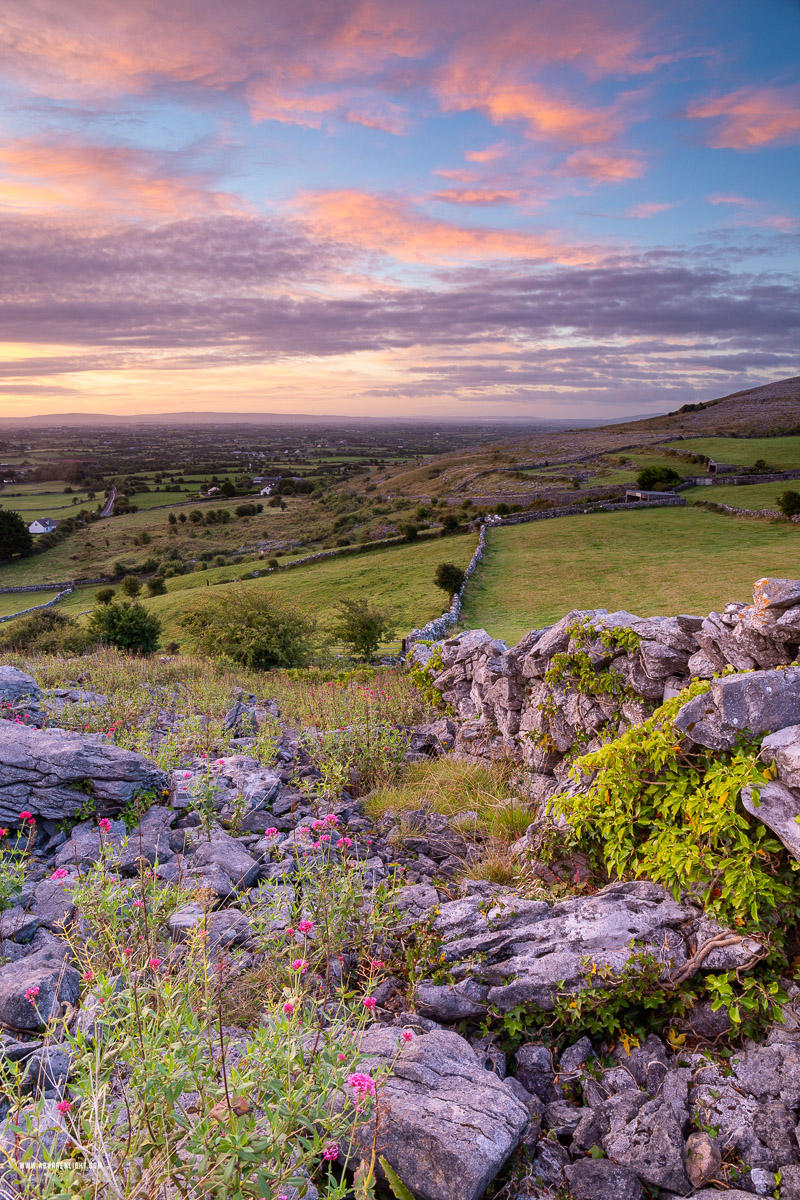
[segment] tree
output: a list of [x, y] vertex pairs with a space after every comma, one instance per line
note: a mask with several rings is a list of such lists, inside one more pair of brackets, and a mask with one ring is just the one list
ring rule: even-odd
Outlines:
[[157, 648], [162, 627], [159, 619], [153, 614], [149, 613], [141, 603], [135, 602], [118, 604], [113, 602], [95, 609], [91, 614], [87, 627], [87, 633], [100, 643], [135, 653], [146, 654], [154, 652]]
[[156, 596], [166, 594], [167, 590], [163, 576], [155, 576], [148, 581], [147, 586], [147, 591], [149, 596]]
[[639, 472], [636, 479], [637, 487], [642, 490], [668, 490], [683, 482], [681, 475], [671, 467], [665, 466], [649, 466]]
[[460, 523], [457, 516], [452, 513], [447, 513], [442, 520], [442, 525], [443, 533], [453, 533], [459, 529]]
[[338, 603], [338, 612], [331, 628], [332, 637], [350, 648], [352, 652], [370, 661], [381, 642], [389, 639], [395, 634], [396, 622], [392, 609], [375, 606], [365, 597], [358, 598], [342, 598]]
[[418, 527], [412, 523], [406, 523], [399, 526], [400, 530], [407, 542], [412, 542], [417, 540], [419, 532]]
[[263, 669], [303, 666], [308, 662], [313, 652], [316, 622], [293, 603], [273, 593], [241, 588], [227, 589], [224, 597], [211, 599], [182, 614], [181, 624], [199, 651], [211, 657], [225, 657], [250, 668]]
[[800, 515], [800, 492], [788, 490], [780, 494], [777, 498], [777, 507], [785, 517], [790, 517]]
[[115, 589], [111, 587], [106, 587], [98, 590], [95, 594], [95, 600], [100, 604], [109, 604], [114, 600], [115, 594]]
[[236, 489], [229, 479], [225, 479], [220, 487], [221, 494], [227, 497], [231, 497], [235, 495]]
[[173, 526], [177, 524], [177, 517], [175, 513], [170, 512], [168, 516], [168, 521], [169, 525]]
[[23, 518], [17, 513], [5, 510], [0, 510], [0, 558], [5, 559], [15, 555], [26, 556], [32, 552], [33, 546], [33, 539]]
[[124, 593], [131, 598], [135, 598], [141, 590], [142, 586], [141, 581], [134, 575], [129, 574], [124, 577], [121, 582], [121, 588]]
[[434, 581], [437, 586], [452, 596], [460, 591], [465, 579], [465, 573], [462, 568], [452, 563], [440, 563], [436, 569]]

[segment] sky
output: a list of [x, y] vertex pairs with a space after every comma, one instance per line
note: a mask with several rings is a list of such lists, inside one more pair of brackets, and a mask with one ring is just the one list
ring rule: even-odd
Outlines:
[[83, 411], [126, 414], [200, 410], [519, 420], [639, 416], [799, 373], [800, 0], [290, 0], [4, 0], [0, 9], [0, 416]]

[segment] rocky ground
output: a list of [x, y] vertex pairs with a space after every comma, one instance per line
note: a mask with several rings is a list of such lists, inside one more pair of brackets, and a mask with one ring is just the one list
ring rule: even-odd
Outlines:
[[[417, 1200], [474, 1200], [491, 1194], [511, 1200], [635, 1200], [645, 1197], [761, 1195], [800, 1200], [800, 1023], [793, 1006], [798, 987], [788, 978], [782, 1016], [756, 1041], [732, 1041], [728, 1016], [702, 1001], [686, 1015], [679, 1038], [564, 1037], [551, 1029], [565, 996], [579, 1000], [599, 977], [613, 983], [645, 954], [666, 988], [713, 971], [748, 971], [760, 957], [759, 941], [711, 921], [695, 900], [642, 879], [583, 889], [559, 899], [476, 879], [457, 881], [477, 848], [470, 812], [448, 819], [426, 809], [373, 823], [346, 790], [333, 799], [316, 788], [321, 775], [294, 729], [284, 728], [269, 767], [251, 755], [258, 725], [278, 712], [247, 693], [235, 697], [227, 718], [233, 749], [214, 761], [193, 758], [166, 775], [149, 759], [111, 744], [104, 734], [76, 734], [58, 726], [59, 714], [74, 704], [103, 706], [105, 697], [74, 687], [43, 693], [29, 674], [0, 667], [0, 817], [9, 839], [27, 839], [32, 852], [26, 876], [0, 915], [0, 1054], [25, 1066], [24, 1106], [65, 1134], [57, 1106], [70, 1096], [71, 1056], [66, 1046], [42, 1037], [47, 1021], [63, 1015], [73, 1029], [92, 1030], [98, 1006], [80, 977], [62, 933], [76, 919], [72, 891], [81, 872], [105, 855], [122, 880], [149, 869], [166, 888], [189, 883], [208, 899], [187, 903], [169, 918], [174, 953], [206, 918], [214, 952], [232, 954], [239, 974], [259, 963], [254, 919], [269, 901], [273, 929], [285, 933], [300, 859], [350, 854], [361, 863], [364, 891], [397, 878], [395, 925], [387, 940], [387, 972], [374, 991], [374, 1017], [360, 1039], [365, 1071], [395, 1060], [404, 1029], [415, 1035], [385, 1082], [378, 1114], [338, 1156], [352, 1168], [374, 1142]], [[515, 851], [522, 857], [536, 844], [553, 795], [569, 786], [566, 768], [579, 733], [587, 746], [643, 719], [651, 704], [730, 664], [737, 670], [683, 706], [675, 724], [702, 747], [731, 747], [742, 728], [765, 736], [762, 753], [774, 766], [774, 779], [750, 808], [800, 859], [800, 667], [792, 665], [800, 642], [800, 583], [761, 580], [753, 606], [733, 605], [721, 615], [640, 620], [630, 614], [576, 614], [508, 650], [481, 632], [458, 636], [440, 646], [434, 680], [456, 713], [412, 732], [408, 757], [511, 751], [532, 770], [531, 793], [541, 812]], [[549, 675], [557, 656], [573, 650], [624, 679], [626, 692], [586, 696], [569, 680]], [[21, 1109], [9, 1096], [0, 1102], [0, 1147], [12, 1150]], [[423, 945], [428, 966], [411, 978], [400, 969], [403, 948]], [[634, 631], [636, 642], [603, 641], [598, 631]], [[540, 1015], [538, 1024], [513, 1026], [521, 1006]], [[590, 616], [593, 635], [576, 639], [575, 621]]]

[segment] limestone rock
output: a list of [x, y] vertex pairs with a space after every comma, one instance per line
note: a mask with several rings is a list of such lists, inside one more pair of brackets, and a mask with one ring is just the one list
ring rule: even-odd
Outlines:
[[755, 735], [773, 732], [800, 723], [800, 667], [793, 666], [783, 670], [767, 670], [744, 674], [737, 674], [713, 681], [708, 692], [696, 697], [681, 708], [675, 719], [676, 728], [687, 733], [694, 742], [718, 750], [731, 750], [740, 737], [748, 731]]
[[[418, 1200], [478, 1200], [518, 1144], [528, 1124], [529, 1113], [510, 1088], [492, 1072], [482, 1068], [468, 1042], [453, 1032], [436, 1031], [417, 1037], [401, 1054], [382, 1088], [377, 1140], [385, 1157]], [[365, 1032], [360, 1049], [369, 1057], [359, 1067], [364, 1071], [392, 1060], [396, 1052], [401, 1030], [392, 1028], [373, 1028]], [[369, 1157], [372, 1151], [374, 1130], [372, 1120], [355, 1134], [363, 1155]]]
[[[0, 967], [0, 1022], [14, 1030], [33, 1031], [43, 1028], [53, 1017], [60, 1015], [62, 1001], [76, 1004], [80, 993], [79, 973], [49, 948], [31, 954], [19, 961]], [[31, 995], [26, 1000], [26, 992]]]

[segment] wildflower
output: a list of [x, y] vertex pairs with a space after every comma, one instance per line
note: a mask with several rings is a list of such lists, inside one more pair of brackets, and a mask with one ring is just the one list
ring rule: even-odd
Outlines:
[[300, 958], [293, 961], [291, 965], [292, 970], [297, 972], [304, 973], [307, 968], [307, 964], [306, 960]]
[[338, 1158], [339, 1152], [339, 1148], [336, 1142], [329, 1142], [324, 1148], [322, 1156], [324, 1160], [330, 1162]]
[[287, 936], [293, 936], [295, 931], [293, 926], [289, 926], [288, 928], [287, 926], [286, 932]]
[[371, 968], [375, 970], [382, 968], [386, 964], [381, 960], [377, 959], [373, 959], [370, 963]]
[[265, 830], [265, 836], [270, 838], [275, 836], [279, 833], [276, 827], [270, 827]]
[[3, 837], [8, 835], [8, 829], [6, 828], [0, 828], [0, 837]]
[[340, 1053], [337, 1053], [337, 1060], [341, 1062], [346, 1060], [346, 1054], [342, 1052], [338, 1052]]
[[191, 772], [187, 771], [186, 771], [184, 772], [183, 773], [183, 778], [186, 779], [191, 778]]
[[64, 868], [58, 868], [52, 873], [50, 878], [54, 880], [60, 880], [66, 878], [68, 875], [68, 871]]
[[337, 848], [348, 848], [352, 846], [352, 839], [345, 837], [341, 837], [336, 843]]
[[134, 951], [133, 952], [133, 948], [129, 947], [125, 947], [122, 952], [126, 957], [132, 955]]
[[26, 823], [33, 823], [35, 819], [32, 813], [26, 810], [24, 810], [19, 813], [19, 819]]
[[321, 843], [330, 841], [330, 834], [321, 834], [319, 841]]
[[293, 1003], [289, 1001], [284, 1003], [283, 1008], [284, 1013], [291, 1016], [294, 1012], [295, 1007]]
[[401, 1034], [401, 1038], [403, 1042], [409, 1043], [414, 1040], [414, 1035], [412, 1031], [407, 1029], [404, 1029]]
[[149, 959], [148, 965], [151, 969], [156, 970], [159, 968], [162, 963], [162, 959], [155, 957]]
[[141, 907], [143, 902], [139, 899], [135, 899], [133, 902], [133, 906], [139, 908], [137, 907]]
[[371, 1011], [375, 1009], [377, 1002], [374, 997], [362, 997], [362, 1003], [365, 1008]]
[[38, 986], [32, 986], [27, 989], [24, 994], [25, 999], [33, 1006], [40, 990]]
[[62, 1115], [64, 1115], [71, 1110], [72, 1106], [71, 1102], [67, 1100], [61, 1100], [57, 1105], [57, 1111]]
[[331, 813], [326, 815], [324, 819], [326, 823], [330, 825], [334, 825], [338, 823], [338, 815]]
[[375, 1095], [376, 1087], [375, 1082], [370, 1075], [362, 1072], [358, 1072], [351, 1074], [348, 1078], [348, 1084], [355, 1093], [358, 1098]]
[[298, 931], [304, 934], [312, 932], [313, 927], [313, 922], [308, 920], [303, 920], [298, 925]]
[[93, 970], [88, 970], [82, 974], [82, 979], [86, 982], [90, 982], [95, 977]]
[[101, 818], [98, 822], [99, 827], [104, 833], [108, 833], [112, 830], [112, 825], [111, 821], [107, 818]]

